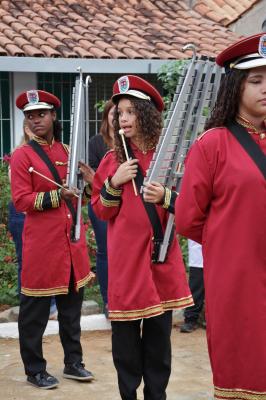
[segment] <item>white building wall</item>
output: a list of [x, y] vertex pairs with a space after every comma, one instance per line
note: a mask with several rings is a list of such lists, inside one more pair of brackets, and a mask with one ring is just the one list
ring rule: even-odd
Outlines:
[[14, 72], [13, 75], [13, 80], [12, 85], [13, 91], [13, 95], [12, 97], [14, 102], [13, 105], [13, 129], [14, 135], [13, 140], [14, 146], [17, 146], [20, 142], [23, 135], [23, 122], [24, 116], [23, 112], [16, 107], [15, 101], [18, 95], [22, 92], [27, 90], [36, 89], [37, 83], [37, 73], [19, 72]]
[[228, 26], [229, 29], [241, 35], [247, 36], [258, 33], [262, 31], [262, 25], [266, 18], [266, 0], [262, 0], [254, 6], [240, 17], [237, 21]]

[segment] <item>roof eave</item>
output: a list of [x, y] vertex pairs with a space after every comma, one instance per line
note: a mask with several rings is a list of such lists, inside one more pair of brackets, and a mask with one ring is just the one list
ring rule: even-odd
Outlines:
[[52, 58], [30, 57], [14, 57], [0, 56], [0, 71], [11, 72], [39, 72], [54, 73], [58, 72], [67, 73], [76, 73], [79, 66], [83, 73], [135, 73], [139, 74], [150, 73], [157, 73], [159, 68], [164, 64], [171, 62], [174, 60], [132, 59], [95, 59], [73, 58]]

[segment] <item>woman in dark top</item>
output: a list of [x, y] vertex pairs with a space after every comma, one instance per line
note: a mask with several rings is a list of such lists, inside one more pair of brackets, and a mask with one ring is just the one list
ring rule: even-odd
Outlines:
[[[97, 247], [96, 260], [96, 271], [102, 297], [104, 304], [104, 310], [106, 317], [108, 314], [107, 298], [108, 278], [107, 244], [107, 222], [99, 219], [94, 213], [89, 202], [88, 209], [88, 213], [94, 230]], [[109, 151], [113, 146], [113, 139], [114, 131], [112, 122], [113, 120], [114, 105], [110, 99], [106, 104], [104, 108], [102, 121], [100, 129], [100, 133], [91, 138], [89, 142], [89, 165], [96, 171], [102, 159], [108, 150]]]

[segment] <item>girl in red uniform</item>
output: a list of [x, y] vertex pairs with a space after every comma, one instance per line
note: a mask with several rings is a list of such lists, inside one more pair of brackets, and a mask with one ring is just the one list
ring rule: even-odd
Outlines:
[[[61, 105], [59, 99], [50, 93], [43, 91], [31, 91], [20, 94], [16, 101], [17, 107], [23, 111], [28, 125], [34, 136], [32, 141], [19, 147], [13, 152], [11, 162], [11, 179], [12, 199], [17, 210], [26, 213], [23, 235], [23, 245], [20, 310], [18, 323], [21, 354], [27, 377], [27, 382], [40, 389], [49, 389], [58, 386], [58, 380], [46, 371], [46, 361], [43, 356], [42, 347], [42, 337], [48, 322], [51, 298], [55, 295], [58, 312], [59, 332], [64, 351], [64, 377], [86, 381], [92, 380], [92, 374], [84, 368], [82, 361], [82, 351], [80, 341], [80, 320], [84, 286], [93, 276], [90, 270], [84, 227], [81, 228], [81, 238], [76, 242], [71, 240], [72, 217], [75, 206], [75, 191], [66, 189], [60, 189], [55, 184], [32, 172], [32, 169], [55, 181], [52, 166], [58, 176], [58, 181], [64, 182], [67, 173], [68, 147], [60, 142], [60, 127], [56, 117], [55, 109]], [[82, 169], [87, 178], [89, 173], [83, 164]], [[48, 167], [45, 157], [49, 159], [52, 167]]]
[[[180, 249], [175, 236], [169, 248], [166, 262], [159, 264], [156, 259], [157, 242], [153, 240], [154, 233], [151, 222], [143, 203], [141, 193], [135, 194], [132, 178], [137, 186], [137, 169], [142, 174], [141, 183], [150, 163], [161, 131], [161, 112], [163, 108], [162, 98], [155, 88], [144, 80], [136, 76], [124, 76], [115, 83], [113, 91], [113, 100], [116, 105], [114, 116], [114, 149], [106, 154], [96, 172], [93, 183], [92, 204], [95, 212], [99, 217], [108, 221], [108, 269], [109, 273], [108, 292], [109, 317], [112, 324], [112, 348], [114, 364], [117, 370], [120, 395], [123, 400], [136, 400], [138, 387], [143, 377], [144, 383], [144, 400], [166, 400], [166, 391], [171, 369], [171, 350], [170, 337], [172, 325], [172, 309], [187, 307], [193, 303], [187, 283]], [[167, 212], [162, 206], [155, 206], [160, 226], [165, 229]], [[132, 159], [127, 161], [121, 136], [118, 131], [123, 128], [128, 153]]]
[[176, 201], [175, 215], [177, 232], [201, 243], [203, 247], [208, 349], [212, 367], [215, 399], [262, 400], [266, 399], [266, 348], [265, 340], [266, 324], [266, 150], [266, 34], [258, 34], [242, 40], [222, 52], [216, 59], [218, 65], [225, 67], [225, 76], [218, 93], [216, 105], [206, 125], [207, 131], [195, 142], [188, 156], [180, 194]]

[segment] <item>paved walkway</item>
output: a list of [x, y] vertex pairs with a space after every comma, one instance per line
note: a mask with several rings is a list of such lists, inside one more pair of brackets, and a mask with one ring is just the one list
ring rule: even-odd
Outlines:
[[[63, 358], [62, 348], [57, 334], [53, 334], [57, 329], [57, 321], [49, 321], [48, 327], [44, 341], [44, 353], [48, 363], [48, 371], [56, 376], [60, 381], [60, 387], [49, 391], [39, 390], [25, 383], [25, 377], [19, 353], [19, 345], [17, 339], [4, 338], [3, 330], [7, 333], [8, 329], [12, 329], [15, 337], [17, 330], [16, 323], [0, 324], [0, 382], [0, 398], [4, 400], [57, 400], [119, 400], [120, 398], [117, 387], [116, 372], [113, 366], [111, 351], [111, 338], [110, 325], [102, 315], [82, 317], [82, 341], [85, 364], [95, 374], [96, 380], [92, 383], [80, 383], [62, 378]], [[205, 330], [199, 329], [190, 334], [181, 334], [178, 329], [174, 327], [172, 335], [172, 346], [173, 352], [172, 373], [168, 388], [167, 400], [212, 400], [212, 379], [206, 345]], [[87, 323], [87, 329], [92, 329], [92, 321], [99, 330], [92, 330], [84, 331]], [[138, 399], [143, 400], [141, 387], [138, 393]]]

